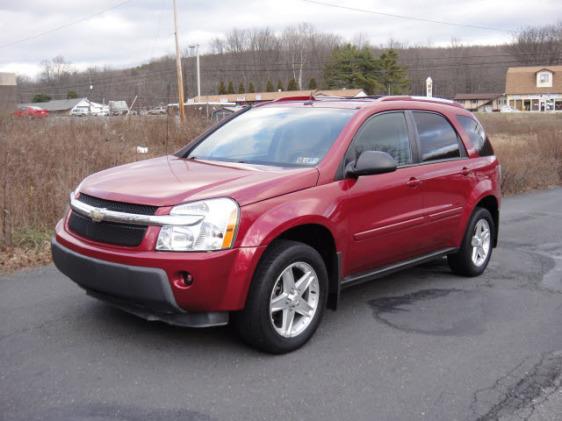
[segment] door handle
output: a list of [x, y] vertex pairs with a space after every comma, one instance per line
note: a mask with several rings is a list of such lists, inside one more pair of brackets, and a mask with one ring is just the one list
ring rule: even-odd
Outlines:
[[421, 181], [415, 177], [411, 177], [407, 182], [407, 184], [408, 186], [413, 188], [419, 186], [421, 183]]
[[462, 175], [466, 176], [470, 175], [471, 171], [468, 167], [463, 167], [461, 172], [462, 174]]

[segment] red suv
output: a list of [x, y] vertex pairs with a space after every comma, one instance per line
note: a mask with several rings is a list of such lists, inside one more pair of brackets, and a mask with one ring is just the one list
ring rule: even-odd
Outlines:
[[70, 211], [57, 226], [51, 249], [56, 266], [91, 295], [144, 318], [193, 327], [224, 325], [232, 321], [243, 339], [257, 348], [274, 353], [289, 352], [301, 346], [315, 333], [326, 307], [336, 309], [342, 289], [445, 255], [453, 272], [466, 276], [477, 276], [485, 270], [498, 239], [500, 195], [500, 168], [489, 141], [477, 119], [458, 104], [444, 100], [409, 97], [391, 97], [355, 99], [294, 97], [244, 109], [218, 124], [176, 154], [120, 166], [87, 177], [70, 196]]

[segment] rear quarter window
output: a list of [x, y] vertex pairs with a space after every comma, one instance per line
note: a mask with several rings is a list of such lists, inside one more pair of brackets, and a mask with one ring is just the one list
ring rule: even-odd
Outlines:
[[494, 151], [488, 138], [486, 135], [484, 130], [480, 123], [474, 119], [470, 117], [461, 115], [457, 115], [457, 120], [463, 128], [470, 140], [473, 146], [478, 152], [480, 156], [489, 156], [494, 155]]

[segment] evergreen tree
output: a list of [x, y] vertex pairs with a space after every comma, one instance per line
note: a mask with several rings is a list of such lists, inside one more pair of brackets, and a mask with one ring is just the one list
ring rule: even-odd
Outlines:
[[234, 91], [233, 82], [231, 81], [229, 81], [227, 90], [227, 94], [232, 94], [236, 93]]
[[287, 87], [287, 91], [296, 91], [298, 90], [298, 86], [296, 80], [293, 78], [289, 80]]
[[272, 82], [270, 81], [272, 80], [268, 80], [266, 86], [266, 92], [274, 92], [275, 90]]
[[32, 101], [34, 103], [47, 102], [51, 100], [51, 97], [48, 95], [40, 93], [33, 96]]
[[221, 81], [218, 87], [218, 93], [219, 95], [223, 95], [227, 93], [226, 87], [225, 86], [224, 81]]
[[379, 59], [381, 68], [380, 77], [380, 82], [384, 87], [385, 93], [389, 95], [404, 94], [409, 93], [409, 80], [406, 71], [406, 69], [398, 64], [398, 55], [395, 50], [390, 49], [381, 54]]
[[253, 83], [251, 81], [248, 86], [248, 92], [251, 93], [255, 93], [255, 88]]
[[281, 81], [282, 80], [278, 80], [277, 87], [277, 91], [283, 91], [283, 85]]
[[316, 90], [317, 88], [317, 83], [315, 79], [316, 78], [311, 78], [309, 81], [308, 85], [308, 89], [311, 90]]
[[351, 44], [347, 44], [334, 49], [329, 60], [324, 69], [324, 76], [327, 86], [332, 89], [351, 88], [361, 88], [368, 94], [373, 94], [384, 90], [384, 85], [381, 84], [380, 77], [381, 66], [380, 62], [367, 47], [359, 48]]
[[243, 82], [240, 82], [239, 85], [238, 89], [238, 93], [241, 94], [245, 93], [245, 88]]
[[69, 99], [74, 99], [78, 98], [78, 96], [77, 92], [73, 90], [68, 90], [67, 93], [66, 98]]

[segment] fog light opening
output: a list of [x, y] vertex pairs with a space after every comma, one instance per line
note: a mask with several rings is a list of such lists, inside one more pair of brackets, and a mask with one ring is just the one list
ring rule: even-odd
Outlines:
[[189, 272], [185, 271], [180, 271], [179, 274], [180, 279], [182, 283], [186, 286], [189, 286], [193, 284], [193, 277]]

